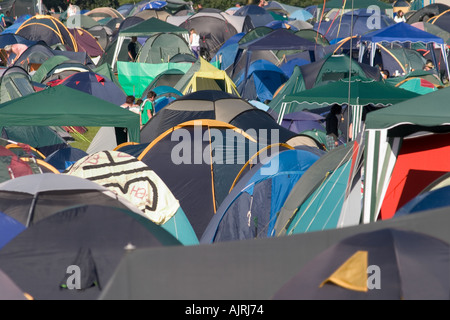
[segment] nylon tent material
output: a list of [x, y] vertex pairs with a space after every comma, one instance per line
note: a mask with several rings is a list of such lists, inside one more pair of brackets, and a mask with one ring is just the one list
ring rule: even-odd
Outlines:
[[[0, 105], [0, 126], [31, 126], [99, 126], [122, 127], [128, 128], [128, 132], [130, 141], [139, 142], [139, 115], [124, 109], [118, 106], [83, 92], [64, 86], [56, 86], [1, 104]], [[29, 108], [30, 104], [35, 106], [31, 109]]]
[[224, 122], [215, 120], [195, 120], [186, 122], [168, 130], [152, 141], [137, 158], [143, 162], [161, 178], [179, 201], [198, 237], [200, 238], [205, 228], [230, 189], [232, 182], [242, 167], [257, 151], [260, 146], [253, 138], [241, 130]]
[[75, 162], [65, 173], [66, 174], [90, 180], [99, 184], [124, 197], [140, 209], [141, 214], [156, 224], [171, 232], [180, 242], [186, 245], [198, 244], [198, 240], [183, 211], [178, 201], [157, 174], [151, 170], [147, 165], [128, 154], [117, 151], [102, 151], [84, 157]]
[[145, 63], [169, 63], [172, 57], [178, 54], [190, 54], [192, 53], [186, 40], [180, 36], [176, 34], [166, 33], [162, 33], [150, 36], [145, 42], [143, 46], [140, 50], [138, 54], [137, 61]]
[[[364, 208], [364, 222], [377, 220], [395, 164], [403, 139], [407, 136], [421, 131], [439, 133], [448, 133], [448, 108], [442, 107], [447, 105], [450, 91], [446, 88], [437, 91], [402, 102], [385, 109], [372, 113], [368, 114], [366, 120], [366, 143], [365, 170]], [[433, 104], [428, 103], [433, 100]]]
[[62, 209], [73, 206], [87, 204], [96, 204], [127, 209], [136, 212], [140, 212], [137, 208], [127, 200], [121, 197], [104, 187], [86, 179], [62, 174], [46, 173], [32, 174], [19, 177], [5, 181], [0, 184], [1, 211], [26, 226], [29, 227], [43, 219]]
[[[354, 141], [345, 146], [341, 146], [320, 157], [299, 180], [290, 193], [280, 211], [274, 228], [276, 236], [286, 235], [294, 229], [295, 223], [300, 224], [303, 230], [308, 230], [312, 226], [315, 230], [336, 228], [341, 214], [342, 205], [344, 202], [345, 189], [348, 181], [353, 156], [356, 151], [354, 149], [355, 142]], [[359, 218], [355, 221], [349, 224], [358, 224]], [[304, 213], [311, 213], [309, 217], [304, 215]], [[313, 226], [317, 214], [319, 217]], [[333, 218], [331, 222], [328, 221], [333, 214]], [[306, 222], [299, 222], [304, 218]], [[295, 218], [298, 222], [293, 222]]]
[[376, 231], [358, 234], [344, 239], [316, 256], [274, 295], [274, 300], [328, 300], [332, 299], [355, 300], [436, 300], [447, 300], [449, 296], [448, 290], [449, 286], [448, 273], [449, 261], [448, 257], [449, 247], [448, 243], [436, 238], [421, 233], [392, 229], [384, 229]]
[[[424, 43], [432, 52], [434, 64], [437, 65], [437, 60], [434, 53], [433, 45], [440, 47], [444, 62], [446, 66], [446, 72], [447, 76], [450, 74], [447, 59], [447, 55], [445, 49], [446, 45], [443, 39], [430, 33], [421, 30], [403, 22], [401, 22], [369, 33], [362, 36], [360, 41], [370, 43], [370, 65], [373, 65], [375, 53], [376, 44], [382, 42], [386, 42], [390, 43], [394, 42], [405, 43]], [[365, 47], [364, 45], [360, 47], [359, 53], [361, 61]]]
[[[359, 234], [389, 228], [418, 232], [449, 242], [450, 238], [448, 231], [450, 224], [448, 209], [437, 209], [413, 215], [373, 223], [282, 237], [225, 242], [219, 244], [182, 247], [171, 247], [166, 250], [138, 249], [125, 256], [99, 298], [103, 300], [158, 299], [176, 300], [180, 299], [217, 300], [270, 300], [279, 289], [297, 274], [306, 265], [318, 255], [346, 238]], [[448, 283], [448, 269], [437, 273], [440, 282]], [[431, 286], [431, 290], [442, 287], [438, 284]], [[171, 278], [161, 277], [162, 273], [170, 274]], [[427, 263], [425, 259], [420, 259], [418, 263]], [[331, 270], [319, 284], [335, 270]], [[409, 283], [413, 285], [417, 283], [414, 279]], [[410, 247], [413, 251], [417, 250], [417, 246]], [[417, 288], [416, 293], [421, 294], [421, 290]], [[381, 278], [383, 278], [383, 269], [381, 269]], [[448, 252], [444, 260], [448, 260]], [[380, 245], [377, 240], [374, 245]], [[150, 268], [154, 272], [147, 272]], [[386, 237], [381, 241], [390, 239]], [[328, 263], [320, 266], [326, 267]], [[423, 284], [428, 287], [429, 283]]]
[[148, 37], [156, 33], [173, 33], [178, 34], [185, 37], [186, 41], [188, 36], [188, 30], [174, 25], [156, 18], [150, 18], [130, 27], [120, 31], [118, 38], [116, 43], [111, 65], [114, 68], [116, 64], [120, 48], [123, 46], [123, 42], [125, 37], [130, 37], [134, 36], [139, 37]]
[[[160, 227], [131, 211], [97, 205], [79, 206], [60, 211], [25, 230], [1, 249], [0, 258], [2, 268], [18, 286], [37, 300], [96, 300], [113, 273], [120, 260], [127, 252], [127, 247], [153, 247], [176, 246], [181, 245], [174, 237]], [[70, 290], [69, 285], [75, 282], [69, 278], [73, 271], [67, 268], [73, 265], [78, 266], [81, 272], [79, 282], [80, 290]], [[18, 252], [25, 253], [20, 255], [15, 254]], [[40, 276], [36, 277], [36, 271]]]
[[280, 152], [251, 169], [234, 187], [222, 204], [204, 232], [200, 243], [208, 243], [268, 237], [273, 237], [273, 227], [276, 221], [276, 215], [281, 208], [290, 191], [298, 180], [319, 157], [319, 156], [308, 151], [295, 149]]

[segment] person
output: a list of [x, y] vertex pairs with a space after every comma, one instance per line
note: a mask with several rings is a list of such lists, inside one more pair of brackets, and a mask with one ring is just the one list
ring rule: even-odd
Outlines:
[[198, 58], [200, 53], [199, 51], [200, 49], [200, 38], [195, 29], [193, 28], [191, 29], [190, 30], [189, 43], [190, 47], [194, 54], [196, 58]]
[[67, 10], [67, 17], [73, 16], [77, 14], [77, 10], [76, 6], [75, 6], [71, 3], [70, 3]]
[[8, 66], [12, 66], [17, 61], [24, 51], [28, 49], [28, 45], [22, 44], [17, 43], [15, 44], [6, 45], [4, 48], [5, 51], [8, 56]]
[[329, 151], [335, 148], [339, 145], [339, 120], [338, 116], [342, 113], [342, 106], [338, 104], [333, 104], [330, 109], [330, 111], [326, 117], [325, 121], [326, 123], [326, 136], [327, 150]]
[[381, 70], [380, 72], [382, 77], [384, 80], [388, 79], [390, 75], [388, 70]]
[[156, 99], [157, 94], [153, 91], [149, 91], [147, 94], [147, 98], [145, 99], [141, 105], [141, 110], [140, 115], [141, 121], [140, 119], [141, 124], [141, 128], [153, 117], [154, 113], [154, 102]]
[[424, 71], [429, 71], [433, 69], [434, 69], [434, 65], [432, 61], [431, 60], [427, 60], [423, 68]]
[[131, 111], [130, 108], [132, 108], [134, 104], [135, 98], [133, 95], [129, 95], [126, 97], [126, 101], [120, 106], [123, 108]]
[[3, 13], [1, 13], [0, 16], [0, 22], [2, 26], [3, 27], [5, 27], [6, 29], [7, 24], [6, 26], [5, 14]]
[[402, 10], [398, 10], [396, 16], [395, 14], [394, 20], [396, 23], [405, 22], [406, 22], [406, 17], [405, 19], [404, 14]]
[[136, 36], [132, 36], [130, 43], [128, 45], [128, 60], [132, 62], [134, 62], [136, 61], [137, 53], [137, 38]]

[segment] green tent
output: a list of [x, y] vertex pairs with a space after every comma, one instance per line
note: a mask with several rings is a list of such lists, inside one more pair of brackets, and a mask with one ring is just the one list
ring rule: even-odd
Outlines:
[[140, 142], [140, 130], [139, 115], [111, 103], [75, 89], [70, 88], [66, 86], [56, 86], [34, 93], [0, 104], [0, 126], [89, 126], [124, 127], [128, 129], [129, 136], [129, 140], [135, 142]]
[[358, 77], [353, 80], [343, 79], [293, 94], [285, 97], [282, 104], [282, 108], [279, 120], [281, 122], [285, 113], [291, 113], [298, 110], [295, 109], [296, 105], [301, 105], [305, 103], [318, 104], [323, 108], [323, 105], [342, 104], [348, 104], [352, 107], [351, 112], [353, 127], [353, 138], [360, 132], [361, 128], [362, 106], [371, 104], [376, 105], [387, 106], [420, 96], [419, 94], [400, 88], [389, 85], [379, 81], [369, 80], [365, 80]]
[[111, 64], [114, 69], [117, 60], [118, 54], [125, 38], [129, 38], [133, 36], [140, 37], [149, 37], [154, 34], [161, 33], [173, 33], [178, 34], [183, 36], [187, 42], [189, 42], [188, 38], [189, 34], [188, 30], [174, 25], [156, 18], [152, 17], [151, 19], [145, 20], [130, 27], [124, 29], [120, 31], [118, 36], [114, 54], [113, 59]]
[[444, 88], [368, 114], [366, 120], [365, 142], [367, 151], [365, 155], [365, 181], [363, 214], [364, 222], [376, 221], [388, 187], [391, 175], [394, 169], [399, 152], [404, 138], [414, 133], [421, 132], [446, 133], [450, 132], [450, 109], [448, 105], [450, 98], [450, 88]]

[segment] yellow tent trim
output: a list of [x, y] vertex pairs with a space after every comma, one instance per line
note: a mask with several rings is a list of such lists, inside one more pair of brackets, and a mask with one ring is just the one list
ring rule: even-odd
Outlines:
[[273, 144], [265, 147], [260, 150], [248, 160], [245, 164], [241, 169], [234, 180], [231, 187], [229, 192], [233, 191], [232, 190], [235, 186], [238, 180], [242, 174], [245, 169], [249, 166], [252, 166], [252, 161], [262, 153], [260, 152], [262, 152], [274, 147], [276, 145], [279, 147], [285, 147], [291, 150], [295, 149], [291, 146], [287, 144], [283, 143], [279, 143], [277, 144]]
[[113, 149], [113, 151], [117, 151], [121, 148], [128, 145], [137, 145], [140, 143], [134, 142], [125, 142], [118, 145], [118, 146]]
[[148, 145], [141, 153], [137, 158], [138, 160], [142, 160], [145, 154], [152, 149], [154, 145], [155, 145], [165, 137], [174, 131], [181, 128], [201, 125], [202, 126], [207, 126], [217, 128], [226, 128], [234, 131], [243, 135], [243, 136], [251, 141], [256, 143], [257, 141], [243, 130], [224, 122], [216, 120], [208, 119], [198, 120], [194, 120], [188, 121], [171, 128], [167, 130], [161, 134]]
[[347, 289], [357, 291], [364, 292], [368, 291], [367, 283], [368, 253], [367, 251], [358, 251], [354, 254], [347, 260], [329, 277], [321, 283], [319, 287], [323, 287], [328, 281]]

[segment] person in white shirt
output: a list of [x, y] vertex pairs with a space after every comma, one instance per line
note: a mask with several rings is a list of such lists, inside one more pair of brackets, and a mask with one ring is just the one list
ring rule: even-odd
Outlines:
[[190, 47], [194, 54], [197, 59], [199, 57], [200, 43], [200, 38], [195, 29], [193, 28], [191, 29], [190, 30], [189, 43]]
[[398, 10], [396, 16], [394, 17], [394, 21], [397, 23], [402, 22], [406, 22], [406, 17], [405, 19], [404, 14], [402, 10]]

